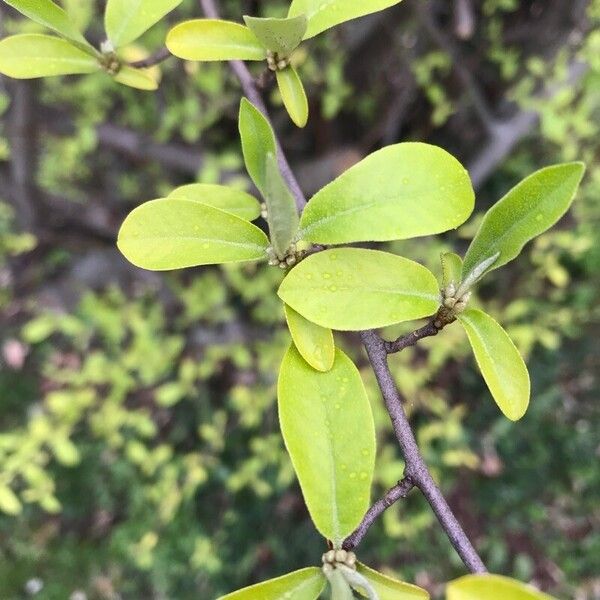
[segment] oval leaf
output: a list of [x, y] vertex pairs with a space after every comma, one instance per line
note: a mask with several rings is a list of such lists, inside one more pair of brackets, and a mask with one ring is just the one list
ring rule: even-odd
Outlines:
[[315, 369], [322, 372], [327, 372], [332, 368], [335, 356], [335, 347], [332, 329], [322, 327], [307, 320], [289, 306], [285, 304], [285, 313], [286, 319], [292, 338], [297, 349], [306, 362]]
[[256, 219], [260, 216], [261, 210], [259, 202], [251, 195], [241, 190], [227, 186], [210, 184], [189, 184], [177, 188], [169, 194], [169, 198], [180, 198], [199, 202], [222, 210], [237, 216], [248, 221], [252, 221]]
[[375, 456], [375, 433], [372, 412], [360, 374], [350, 359], [337, 349], [333, 366], [326, 374], [316, 371], [307, 364], [292, 344], [281, 365], [278, 387], [279, 417], [284, 440], [300, 483], [307, 506], [316, 527], [338, 549], [346, 536], [356, 528], [368, 508]]
[[427, 600], [431, 597], [426, 590], [414, 585], [396, 580], [390, 577], [372, 569], [361, 563], [357, 563], [357, 570], [369, 583], [377, 593], [380, 600]]
[[301, 42], [307, 28], [307, 20], [304, 15], [300, 15], [292, 18], [260, 18], [248, 16], [244, 16], [244, 20], [249, 29], [253, 32], [261, 44], [268, 50], [278, 54], [280, 58], [289, 57], [293, 50], [296, 49]]
[[484, 575], [468, 575], [453, 581], [447, 585], [447, 600], [553, 600], [551, 596], [538, 591], [530, 586], [510, 578], [498, 575], [486, 574]]
[[117, 244], [124, 256], [135, 265], [144, 269], [162, 271], [201, 265], [236, 262], [263, 259], [269, 242], [264, 233], [254, 225], [231, 214], [194, 201], [175, 199], [162, 199], [145, 203], [130, 213], [121, 227]]
[[108, 0], [104, 16], [106, 32], [115, 49], [134, 41], [180, 4], [183, 0]]
[[586, 168], [583, 163], [576, 162], [552, 166], [539, 170], [525, 179], [512, 189], [487, 212], [479, 229], [466, 254], [462, 273], [464, 279], [485, 260], [499, 253], [499, 257], [487, 268], [487, 272], [504, 265], [518, 256], [525, 244], [551, 227], [562, 217], [571, 205]]
[[98, 61], [93, 57], [74, 46], [68, 41], [56, 37], [38, 34], [22, 34], [9, 37], [0, 41], [0, 72], [10, 77], [21, 79], [25, 79], [63, 75], [92, 73], [100, 69]]
[[234, 592], [220, 598], [217, 600], [317, 600], [324, 588], [327, 581], [320, 568], [310, 567], [255, 585]]
[[458, 226], [468, 218], [474, 208], [474, 193], [468, 173], [454, 157], [439, 147], [421, 143], [400, 143], [375, 152], [347, 171], [320, 191], [311, 199], [303, 213], [301, 224], [303, 238], [316, 243], [337, 244], [364, 241], [384, 241], [406, 239], [443, 232]]
[[306, 126], [308, 119], [309, 111], [308, 102], [303, 84], [296, 71], [291, 65], [286, 68], [276, 72], [276, 78], [285, 108], [296, 126], [302, 128]]
[[308, 22], [308, 28], [303, 39], [309, 39], [322, 32], [341, 23], [369, 14], [383, 10], [399, 3], [402, 0], [293, 0], [289, 10], [289, 16], [306, 15]]
[[324, 251], [310, 256], [290, 271], [278, 290], [281, 299], [310, 321], [335, 330], [362, 330], [381, 327], [431, 315], [437, 310], [440, 301], [438, 285], [432, 273], [419, 264], [405, 258], [379, 251], [351, 248], [342, 248]]
[[479, 367], [490, 391], [497, 404], [506, 417], [514, 421], [520, 419], [525, 413], [529, 404], [530, 392], [530, 381], [527, 368], [519, 352], [505, 330], [490, 316], [482, 311], [474, 309], [470, 309], [459, 315], [459, 319], [466, 331]]
[[121, 65], [121, 66], [117, 74], [113, 77], [115, 81], [124, 85], [141, 90], [152, 91], [158, 89], [158, 83], [149, 70], [136, 69], [127, 65]]
[[251, 30], [240, 24], [227, 21], [208, 19], [201, 19], [188, 21], [175, 26], [168, 34], [166, 42], [167, 47], [174, 55], [187, 60], [200, 61], [248, 60], [260, 61], [266, 59], [266, 52]]

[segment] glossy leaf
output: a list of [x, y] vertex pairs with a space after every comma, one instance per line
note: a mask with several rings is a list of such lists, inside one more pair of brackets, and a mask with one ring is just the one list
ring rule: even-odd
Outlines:
[[227, 21], [208, 19], [186, 21], [174, 27], [167, 36], [166, 44], [168, 48], [174, 55], [187, 60], [198, 61], [250, 60], [260, 61], [266, 59], [266, 51], [249, 28], [237, 23]]
[[328, 574], [331, 592], [331, 600], [354, 600], [354, 596], [351, 588], [341, 571], [337, 569]]
[[351, 248], [340, 248], [320, 252], [305, 259], [289, 273], [280, 286], [278, 293], [281, 299], [310, 321], [335, 330], [360, 330], [382, 327], [435, 314], [440, 301], [438, 284], [433, 274], [421, 265], [405, 258], [379, 251]]
[[266, 168], [268, 153], [276, 155], [277, 151], [275, 137], [269, 122], [262, 113], [250, 102], [246, 98], [242, 98], [240, 106], [239, 121], [239, 128], [244, 159], [247, 171], [257, 188], [264, 197], [266, 193]]
[[308, 102], [303, 84], [296, 71], [291, 65], [283, 70], [278, 70], [275, 74], [284, 105], [294, 124], [301, 128], [305, 127], [308, 121], [309, 111]]
[[442, 274], [442, 287], [445, 288], [452, 282], [456, 287], [460, 284], [462, 275], [461, 276], [463, 262], [460, 256], [451, 252], [441, 254]]
[[399, 3], [402, 0], [293, 0], [289, 10], [289, 16], [306, 15], [308, 22], [308, 29], [303, 39], [311, 38], [323, 31], [347, 21], [376, 12], [383, 10]]
[[543, 593], [528, 585], [507, 577], [490, 574], [483, 575], [467, 575], [451, 582], [447, 586], [447, 600], [553, 600], [551, 596]]
[[115, 81], [124, 85], [137, 89], [150, 91], [158, 89], [158, 80], [147, 70], [138, 69], [122, 64], [117, 74], [113, 77]]
[[309, 567], [280, 577], [242, 589], [222, 597], [217, 600], [317, 600], [324, 588], [327, 581], [320, 568]]
[[279, 416], [284, 440], [300, 483], [307, 506], [316, 528], [338, 548], [347, 535], [355, 529], [368, 509], [375, 456], [375, 433], [372, 412], [360, 374], [350, 359], [338, 349], [332, 369], [324, 374], [311, 368], [292, 344], [284, 358], [280, 372], [278, 388]]
[[293, 50], [296, 49], [301, 42], [307, 28], [307, 20], [304, 15], [300, 15], [292, 18], [261, 18], [248, 16], [244, 16], [244, 20], [249, 29], [253, 32], [258, 40], [266, 49], [278, 54], [281, 57], [289, 57]]
[[106, 32], [115, 49], [134, 41], [179, 5], [183, 0], [107, 0], [104, 18]]
[[237, 216], [248, 221], [252, 221], [256, 219], [260, 216], [261, 210], [259, 202], [251, 195], [241, 190], [228, 186], [209, 184], [189, 184], [174, 189], [168, 197], [185, 199], [202, 203], [222, 210]]
[[427, 591], [417, 586], [407, 583], [399, 581], [372, 569], [361, 563], [357, 563], [357, 570], [362, 576], [366, 578], [379, 597], [379, 600], [428, 600], [430, 596]]
[[282, 176], [274, 154], [268, 152], [266, 164], [266, 177], [265, 200], [267, 207], [267, 218], [269, 226], [271, 244], [278, 258], [283, 259], [287, 254], [298, 228], [299, 218], [294, 198]]
[[474, 309], [469, 309], [459, 316], [460, 321], [465, 329], [472, 347], [478, 365], [494, 399], [505, 416], [514, 421], [520, 419], [525, 413], [529, 404], [530, 392], [530, 381], [527, 368], [519, 352], [506, 332], [492, 317], [482, 311]]
[[329, 371], [333, 365], [335, 354], [335, 347], [332, 329], [322, 327], [307, 320], [289, 306], [285, 304], [285, 314], [289, 330], [297, 350], [307, 363], [316, 370], [324, 372]]
[[147, 202], [130, 213], [121, 227], [118, 239], [118, 247], [127, 259], [138, 267], [157, 271], [177, 269], [200, 265], [236, 262], [263, 259], [269, 241], [260, 229], [248, 222], [224, 211], [193, 201], [169, 198]]
[[303, 238], [316, 243], [337, 244], [364, 241], [384, 241], [406, 239], [443, 232], [457, 227], [467, 219], [474, 207], [474, 193], [468, 173], [456, 159], [439, 147], [421, 143], [402, 143], [384, 148], [370, 155], [314, 195], [304, 211], [301, 224]]
[[99, 62], [93, 57], [76, 47], [68, 41], [57, 37], [38, 34], [21, 34], [6, 38], [0, 41], [0, 73], [18, 79], [25, 79], [73, 74], [81, 74], [90, 73], [100, 70]]
[[486, 271], [490, 271], [504, 265], [518, 256], [525, 244], [551, 227], [563, 216], [572, 203], [585, 170], [583, 163], [575, 162], [546, 167], [530, 175], [511, 190], [487, 212], [476, 236], [469, 247], [464, 260], [463, 275], [465, 279], [476, 266], [499, 252], [499, 257]]

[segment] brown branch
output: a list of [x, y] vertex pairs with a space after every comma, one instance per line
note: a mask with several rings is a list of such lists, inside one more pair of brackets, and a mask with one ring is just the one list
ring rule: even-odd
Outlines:
[[428, 337], [435, 336], [440, 332], [443, 327], [441, 327], [439, 321], [438, 322], [435, 317], [424, 326], [407, 335], [400, 337], [394, 341], [384, 341], [384, 346], [387, 353], [391, 354], [399, 352], [409, 347], [416, 345], [419, 340]]
[[157, 65], [163, 62], [172, 56], [168, 49], [165, 47], [163, 47], [145, 59], [128, 63], [131, 67], [140, 69], [149, 68], [153, 66]]

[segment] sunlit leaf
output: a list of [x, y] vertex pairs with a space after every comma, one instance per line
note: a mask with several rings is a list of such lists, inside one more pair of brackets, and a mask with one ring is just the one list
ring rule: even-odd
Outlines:
[[333, 365], [335, 354], [335, 348], [333, 334], [330, 329], [322, 327], [307, 320], [289, 306], [285, 304], [285, 313], [287, 322], [292, 338], [297, 349], [306, 362], [316, 370], [324, 372], [329, 371]]
[[439, 289], [435, 277], [425, 267], [405, 258], [379, 251], [351, 248], [340, 248], [320, 252], [305, 259], [289, 273], [280, 286], [278, 293], [281, 299], [310, 321], [335, 330], [361, 330], [380, 327], [433, 315], [439, 306]]
[[370, 155], [315, 194], [304, 211], [301, 222], [302, 237], [315, 243], [336, 244], [364, 241], [382, 241], [406, 239], [443, 232], [457, 227], [469, 217], [474, 207], [474, 193], [468, 173], [456, 159], [439, 147], [421, 143], [402, 143], [387, 147]]
[[304, 39], [310, 38], [330, 28], [352, 19], [383, 10], [399, 3], [402, 0], [293, 0], [289, 10], [289, 16], [306, 15], [308, 22], [308, 27]]
[[301, 128], [305, 127], [308, 119], [309, 111], [308, 102], [303, 84], [296, 71], [291, 65], [286, 68], [276, 72], [276, 77], [278, 85], [284, 105], [294, 124]]
[[20, 501], [8, 485], [0, 485], [0, 512], [10, 515], [16, 515], [22, 513], [22, 505]]
[[227, 21], [208, 19], [201, 19], [188, 21], [175, 26], [168, 34], [166, 42], [168, 48], [174, 55], [187, 60], [199, 61], [252, 60], [258, 61], [266, 59], [266, 51], [249, 28], [237, 23]]
[[525, 413], [529, 404], [530, 392], [530, 381], [527, 368], [519, 352], [505, 330], [490, 316], [482, 311], [474, 309], [469, 309], [458, 316], [465, 329], [472, 347], [478, 365], [494, 399], [505, 416], [514, 421], [520, 419]]
[[324, 588], [327, 581], [320, 568], [309, 567], [283, 576], [236, 591], [220, 598], [217, 600], [317, 600]]
[[9, 37], [0, 41], [0, 73], [18, 79], [25, 79], [63, 75], [92, 73], [101, 69], [97, 59], [79, 49], [66, 40], [52, 36], [37, 34], [22, 34]]
[[477, 234], [466, 253], [463, 268], [463, 279], [467, 277], [474, 268], [485, 260], [499, 252], [499, 257], [487, 270], [497, 269], [512, 260], [519, 254], [526, 243], [552, 226], [562, 217], [571, 205], [585, 171], [584, 163], [574, 162], [547, 167], [532, 174], [512, 189], [488, 211]]
[[126, 258], [136, 266], [151, 270], [171, 270], [199, 265], [236, 262], [263, 259], [268, 245], [267, 237], [260, 229], [248, 222], [224, 211], [194, 201], [170, 198], [147, 202], [130, 213], [119, 231], [118, 246]]
[[149, 70], [138, 69], [122, 64], [117, 74], [113, 76], [114, 80], [124, 85], [138, 89], [151, 91], [158, 89], [158, 82]]
[[61, 4], [62, 4], [70, 19], [78, 31], [83, 32], [87, 29], [94, 15], [95, 9], [94, 0], [62, 0]]
[[463, 263], [462, 258], [458, 255], [451, 252], [441, 254], [442, 274], [442, 287], [444, 288], [451, 283], [456, 285], [460, 284], [461, 280], [462, 267]]
[[360, 374], [350, 359], [341, 350], [336, 350], [334, 364], [330, 371], [323, 373], [315, 370], [306, 363], [293, 344], [284, 358], [280, 372], [278, 388], [279, 416], [284, 440], [299, 480], [308, 509], [316, 528], [339, 549], [345, 537], [356, 528], [369, 506], [370, 488], [373, 475], [375, 454], [375, 434], [372, 412]]
[[467, 575], [451, 582], [447, 586], [446, 594], [447, 600], [554, 600], [551, 596], [538, 591], [532, 587], [508, 577], [490, 574], [480, 575]]
[[251, 195], [241, 190], [228, 186], [209, 184], [189, 184], [174, 189], [169, 195], [169, 197], [185, 199], [200, 202], [207, 205], [212, 206], [233, 214], [245, 220], [252, 221], [260, 216], [261, 210], [259, 202]]
[[244, 20], [249, 29], [253, 32], [258, 40], [266, 49], [278, 54], [281, 57], [288, 57], [291, 53], [301, 42], [307, 28], [307, 20], [304, 15], [300, 15], [292, 18], [261, 18], [248, 16], [244, 16]]
[[[379, 596], [379, 600], [428, 600], [430, 596], [427, 591], [417, 586], [407, 583], [399, 581], [372, 569], [361, 563], [357, 563], [357, 570], [370, 584]], [[364, 593], [363, 596], [368, 597]]]

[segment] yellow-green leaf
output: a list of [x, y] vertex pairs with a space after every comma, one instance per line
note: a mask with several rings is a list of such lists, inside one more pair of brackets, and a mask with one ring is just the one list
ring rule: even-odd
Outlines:
[[316, 370], [324, 372], [329, 371], [333, 365], [335, 354], [335, 347], [332, 329], [322, 327], [307, 320], [289, 306], [285, 304], [285, 314], [287, 322], [292, 338], [297, 349], [306, 362]]
[[439, 147], [421, 143], [401, 143], [384, 148], [370, 155], [315, 194], [306, 207], [301, 220], [301, 234], [303, 238], [316, 243], [337, 244], [365, 241], [384, 241], [405, 239], [440, 233], [457, 227], [468, 218], [474, 208], [474, 193], [468, 173], [454, 157]]
[[18, 79], [25, 79], [73, 74], [83, 74], [98, 71], [100, 67], [97, 59], [84, 52], [68, 41], [61, 38], [39, 34], [22, 34], [9, 37], [0, 41], [0, 73]]
[[16, 515], [22, 513], [22, 505], [20, 501], [8, 485], [0, 485], [0, 511], [10, 515]]
[[[399, 581], [372, 569], [361, 563], [357, 563], [357, 570], [370, 584], [379, 596], [379, 600], [428, 600], [430, 596], [427, 591], [417, 586], [407, 583]], [[367, 597], [366, 592], [363, 596]]]
[[474, 309], [469, 309], [459, 316], [460, 321], [465, 329], [481, 372], [494, 399], [505, 416], [514, 421], [520, 419], [525, 413], [529, 404], [530, 392], [530, 381], [527, 368], [519, 352], [505, 330], [490, 316], [482, 311]]
[[116, 75], [114, 75], [114, 80], [126, 86], [142, 90], [152, 91], [158, 89], [158, 82], [149, 70], [136, 69], [127, 65], [122, 65]]
[[296, 71], [291, 65], [283, 70], [278, 70], [275, 74], [284, 105], [294, 124], [301, 128], [306, 126], [308, 119], [309, 111], [308, 102], [303, 84]]
[[301, 356], [293, 344], [286, 354], [281, 367], [278, 386], [279, 417], [284, 440], [300, 483], [307, 506], [316, 528], [338, 548], [347, 535], [355, 529], [368, 509], [375, 456], [375, 434], [372, 412], [360, 374], [350, 359], [341, 350], [336, 350], [333, 368], [325, 373], [314, 370]]
[[249, 29], [250, 28], [265, 49], [278, 54], [280, 58], [288, 57], [294, 49], [298, 47], [307, 29], [307, 20], [304, 15], [300, 15], [292, 18], [261, 18], [248, 16], [244, 16], [244, 20]]
[[134, 41], [180, 4], [183, 0], [108, 0], [104, 16], [106, 32], [115, 49]]
[[354, 600], [354, 596], [351, 588], [348, 582], [340, 570], [336, 569], [327, 575], [330, 584], [331, 596], [331, 600]]
[[451, 283], [458, 287], [461, 282], [461, 277], [463, 261], [460, 256], [451, 252], [441, 254], [442, 274], [442, 287], [444, 288]]
[[181, 186], [173, 190], [169, 195], [170, 198], [180, 198], [199, 202], [222, 210], [233, 214], [248, 221], [252, 221], [256, 219], [260, 216], [261, 210], [259, 202], [251, 195], [241, 190], [228, 186], [209, 184], [198, 184], [200, 183]]
[[320, 568], [309, 567], [280, 577], [233, 592], [222, 597], [217, 600], [317, 600], [324, 588], [327, 581]]
[[447, 585], [447, 600], [554, 600], [551, 596], [543, 593], [528, 585], [507, 577], [490, 574], [468, 575], [453, 581]]
[[320, 252], [308, 257], [289, 272], [277, 292], [281, 299], [310, 321], [335, 330], [360, 330], [382, 327], [396, 323], [417, 319], [434, 314], [440, 301], [438, 284], [433, 274], [421, 265], [405, 258], [379, 251], [353, 248], [340, 248]]
[[208, 19], [186, 21], [176, 26], [169, 32], [166, 42], [168, 48], [174, 55], [187, 60], [200, 61], [249, 60], [259, 61], [266, 59], [266, 51], [250, 29], [240, 24], [227, 21]]
[[194, 201], [170, 198], [147, 202], [130, 213], [120, 229], [118, 240], [118, 247], [125, 257], [136, 266], [157, 271], [177, 269], [200, 265], [247, 261], [263, 259], [268, 245], [267, 237], [258, 227], [236, 216], [218, 209]]

